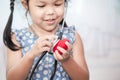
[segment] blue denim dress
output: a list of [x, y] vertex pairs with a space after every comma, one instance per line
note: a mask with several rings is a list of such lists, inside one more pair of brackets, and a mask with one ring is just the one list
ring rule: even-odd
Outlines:
[[[53, 55], [49, 54], [46, 54], [39, 63], [37, 67], [34, 72], [33, 77], [32, 75], [32, 80], [49, 80], [53, 72], [54, 68], [54, 63], [55, 59], [54, 59]], [[24, 29], [14, 29], [12, 30], [16, 36], [16, 38], [22, 48], [22, 56], [24, 56], [31, 48], [33, 46], [35, 42], [38, 38], [38, 36], [37, 36], [33, 33], [27, 28], [22, 28]], [[58, 62], [57, 65], [57, 67], [53, 80], [71, 80], [69, 76], [63, 68], [60, 62]], [[68, 27], [64, 27], [63, 31], [63, 35], [62, 38], [66, 38], [69, 39], [70, 43], [73, 44], [75, 40], [75, 28], [74, 26], [70, 26]], [[39, 57], [36, 57], [34, 60], [33, 66], [32, 67], [30, 71], [30, 73], [32, 69], [37, 61]], [[59, 26], [59, 27], [55, 34], [58, 35], [60, 31], [61, 26]], [[28, 73], [28, 77], [29, 79], [29, 75]]]

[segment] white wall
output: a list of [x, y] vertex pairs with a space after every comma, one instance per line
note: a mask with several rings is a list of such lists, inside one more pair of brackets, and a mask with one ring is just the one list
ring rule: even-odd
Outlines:
[[[69, 25], [75, 25], [77, 30], [81, 36], [83, 41], [85, 51], [85, 55], [90, 73], [90, 80], [120, 80], [119, 73], [120, 75], [120, 59], [119, 61], [120, 55], [120, 0], [71, 0], [67, 14], [67, 21]], [[0, 4], [0, 10], [2, 10], [0, 14], [0, 32], [2, 32], [9, 14], [9, 9], [8, 4], [9, 6], [9, 1], [7, 0], [2, 0], [2, 1]], [[15, 14], [15, 19], [17, 18], [17, 20], [15, 20], [14, 21], [13, 25], [19, 27], [22, 25], [22, 27], [26, 26], [27, 23], [24, 18], [24, 13], [20, 10], [22, 10], [19, 5], [16, 5], [18, 9], [15, 9], [19, 11], [16, 11]], [[0, 52], [3, 54], [0, 54], [0, 71], [2, 70], [4, 73], [5, 71], [5, 53], [2, 47], [3, 46], [1, 33], [0, 35]], [[0, 72], [0, 80], [5, 80], [5, 74]], [[24, 23], [25, 21], [25, 24], [22, 23]]]
[[8, 19], [9, 8], [6, 6], [9, 5], [8, 0], [1, 0], [0, 5], [0, 11], [1, 9], [0, 14], [0, 80], [6, 80], [6, 56], [5, 47], [3, 43], [3, 35], [2, 37], [3, 33], [3, 30], [6, 23], [7, 17]]
[[90, 80], [120, 80], [120, 75], [119, 77], [120, 71], [120, 59], [119, 61], [120, 55], [120, 0], [74, 0], [70, 0], [74, 3], [71, 3], [71, 5], [70, 14], [68, 11], [68, 22], [71, 24], [75, 24], [77, 29], [81, 36], [83, 40], [85, 52], [85, 56], [87, 61], [90, 73]]

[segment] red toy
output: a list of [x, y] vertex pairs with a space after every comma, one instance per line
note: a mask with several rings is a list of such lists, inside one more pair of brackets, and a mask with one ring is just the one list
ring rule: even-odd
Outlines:
[[61, 39], [63, 40], [58, 40], [54, 46], [53, 47], [53, 51], [54, 53], [57, 49], [60, 55], [62, 55], [62, 51], [61, 53], [57, 48], [58, 46], [64, 48], [66, 51], [68, 48], [65, 43], [66, 41], [71, 42], [67, 39]]

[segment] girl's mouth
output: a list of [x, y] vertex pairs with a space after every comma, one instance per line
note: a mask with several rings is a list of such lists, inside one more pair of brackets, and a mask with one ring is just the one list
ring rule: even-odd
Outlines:
[[56, 21], [56, 19], [48, 19], [44, 21], [49, 25], [53, 25]]

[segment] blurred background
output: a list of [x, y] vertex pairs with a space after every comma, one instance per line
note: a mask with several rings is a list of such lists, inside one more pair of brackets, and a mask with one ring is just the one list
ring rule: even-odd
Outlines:
[[[90, 74], [90, 80], [120, 80], [120, 36], [120, 0], [70, 0], [68, 9], [66, 21], [67, 21], [68, 25], [75, 25], [77, 30], [81, 36], [83, 43], [85, 52], [85, 56], [88, 66]], [[10, 13], [9, 6], [9, 0], [1, 0], [0, 4], [0, 8], [1, 12], [0, 13], [0, 80], [6, 80], [6, 74], [5, 76], [6, 68], [5, 70], [6, 62], [6, 57], [5, 48], [3, 44], [2, 37], [3, 30], [8, 18]], [[24, 13], [23, 7], [21, 7], [20, 0], [17, 0], [15, 4], [15, 9], [13, 25], [14, 28], [20, 28], [25, 27], [28, 25], [27, 24]]]

